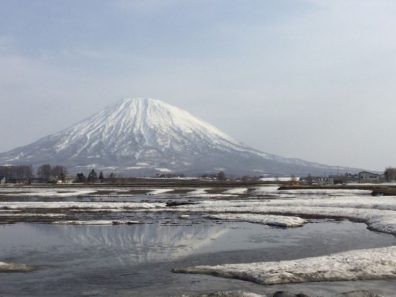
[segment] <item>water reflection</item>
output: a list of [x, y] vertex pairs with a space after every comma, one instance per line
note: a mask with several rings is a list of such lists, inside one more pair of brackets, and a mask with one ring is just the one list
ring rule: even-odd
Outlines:
[[[155, 224], [134, 225], [98, 226], [52, 225], [34, 224], [28, 225], [21, 224], [13, 226], [14, 232], [8, 232], [8, 243], [0, 243], [0, 247], [3, 252], [8, 249], [19, 249], [21, 253], [27, 254], [25, 248], [30, 248], [36, 254], [47, 253], [48, 257], [69, 254], [71, 259], [83, 261], [92, 258], [104, 265], [108, 265], [107, 261], [116, 262], [125, 265], [174, 260], [190, 255], [209, 244], [229, 231], [221, 225], [207, 225], [203, 224], [187, 226], [171, 226]], [[29, 247], [21, 245], [22, 241], [29, 241]], [[13, 250], [13, 255], [17, 253]]]
[[[203, 221], [198, 225], [169, 226], [154, 224], [140, 225], [88, 226], [37, 224], [0, 225], [0, 259], [29, 264], [37, 268], [34, 272], [26, 274], [2, 274], [0, 285], [0, 296], [61, 296], [180, 296], [184, 293], [197, 293], [205, 290], [238, 289], [243, 284], [232, 280], [202, 276], [171, 274], [171, 268], [199, 265], [286, 260], [315, 256], [359, 248], [371, 248], [395, 244], [395, 237], [385, 234], [368, 231], [365, 224], [358, 224], [347, 222], [319, 222], [295, 229], [279, 229], [261, 225], [244, 223], [236, 223], [214, 224]], [[323, 283], [311, 285], [321, 292], [328, 291], [335, 285]], [[243, 283], [245, 287], [258, 289], [257, 284]], [[388, 288], [394, 289], [394, 283], [389, 281]], [[261, 293], [268, 293], [264, 287], [260, 286]], [[269, 291], [273, 293], [272, 287]]]

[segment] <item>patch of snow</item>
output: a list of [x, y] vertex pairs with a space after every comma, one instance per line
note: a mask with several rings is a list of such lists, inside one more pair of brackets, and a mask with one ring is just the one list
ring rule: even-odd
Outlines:
[[143, 223], [139, 221], [125, 220], [69, 220], [65, 221], [55, 221], [51, 223], [58, 224], [62, 224], [81, 225], [119, 225], [124, 224], [128, 225], [135, 224], [141, 224]]
[[372, 280], [377, 279], [396, 278], [396, 246], [391, 247], [350, 251], [324, 256], [307, 258], [287, 261], [269, 262], [262, 262], [242, 264], [230, 264], [211, 266], [198, 266], [181, 269], [176, 269], [175, 272], [207, 274], [229, 278], [233, 278], [251, 281], [260, 284], [270, 285], [277, 284], [311, 282], [337, 281]]
[[281, 193], [297, 194], [302, 195], [300, 194], [311, 195], [329, 195], [334, 196], [355, 195], [371, 195], [371, 190], [349, 189], [298, 189], [296, 190], [280, 190]]
[[167, 205], [164, 203], [152, 202], [154, 203], [142, 202], [83, 202], [63, 201], [61, 202], [0, 202], [0, 207], [6, 207], [10, 209], [75, 209], [98, 209], [96, 210], [109, 209], [120, 210], [120, 211], [132, 209], [147, 209], [162, 208]]
[[251, 214], [218, 214], [214, 215], [209, 215], [206, 217], [214, 219], [249, 222], [252, 223], [256, 223], [273, 226], [284, 227], [298, 227], [303, 225], [308, 222], [300, 217], [290, 216], [267, 215]]
[[211, 189], [209, 188], [198, 188], [194, 190], [189, 192], [185, 195], [186, 197], [205, 198], [224, 197], [232, 197], [236, 194], [226, 193], [215, 193], [211, 194], [206, 191]]
[[4, 262], [0, 262], [0, 272], [29, 272], [33, 270], [34, 269], [30, 266], [24, 264], [8, 263]]
[[151, 191], [146, 194], [148, 195], [158, 195], [174, 191], [174, 189], [169, 189], [170, 188], [166, 189], [157, 189], [151, 190]]
[[278, 188], [279, 190], [279, 185], [274, 185], [276, 186], [262, 186], [254, 188], [254, 190], [250, 193], [255, 194], [279, 194]]
[[207, 194], [207, 192], [208, 188], [198, 188], [192, 191], [188, 192], [189, 195], [196, 195]]
[[249, 191], [248, 190], [247, 188], [232, 188], [230, 189], [229, 189], [223, 192], [223, 193], [228, 194], [236, 194], [238, 195], [245, 194]]
[[301, 179], [298, 177], [264, 177], [259, 179], [261, 180], [259, 181], [270, 182], [286, 182], [296, 180], [294, 181], [298, 181]]
[[347, 197], [335, 197], [331, 198], [327, 197], [314, 199], [310, 198], [302, 199], [274, 199], [250, 201], [240, 200], [205, 200], [195, 204], [178, 206], [167, 210], [168, 211], [176, 211], [188, 213], [193, 212], [216, 214], [232, 213], [245, 214], [269, 214], [299, 216], [334, 218], [344, 218], [356, 221], [365, 222], [371, 229], [396, 235], [396, 197], [351, 196]]
[[292, 204], [300, 206], [323, 207], [337, 207], [360, 208], [373, 209], [392, 210], [396, 210], [396, 197], [377, 197], [367, 196], [357, 197], [344, 196], [340, 197], [329, 197], [328, 199], [307, 197], [305, 198], [283, 199], [278, 199], [265, 202], [267, 206], [287, 206]]
[[352, 183], [347, 183], [347, 185], [354, 186], [395, 186], [396, 184], [396, 182], [392, 182], [376, 183], [358, 183], [350, 182]]
[[0, 189], [0, 194], [6, 196], [26, 196], [49, 197], [68, 197], [84, 195], [95, 193], [98, 189], [64, 189], [42, 188], [13, 188], [11, 192], [9, 188]]
[[67, 216], [65, 214], [53, 213], [25, 213], [19, 212], [17, 213], [0, 213], [0, 217], [44, 217], [42, 218], [49, 217], [63, 217]]
[[239, 291], [219, 291], [217, 292], [209, 293], [191, 296], [192, 295], [183, 295], [180, 297], [266, 297], [266, 295], [261, 295], [249, 292]]

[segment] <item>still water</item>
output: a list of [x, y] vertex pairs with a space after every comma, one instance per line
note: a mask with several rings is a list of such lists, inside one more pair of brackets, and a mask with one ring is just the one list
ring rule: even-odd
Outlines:
[[216, 223], [204, 220], [198, 223], [186, 220], [176, 225], [168, 225], [159, 223], [135, 225], [86, 226], [43, 224], [17, 224], [0, 226], [0, 260], [27, 264], [35, 267], [35, 271], [28, 273], [0, 273], [0, 297], [63, 296], [177, 296], [222, 290], [236, 289], [269, 294], [280, 289], [304, 292], [324, 296], [351, 289], [374, 289], [390, 297], [396, 289], [396, 282], [391, 280], [385, 281], [318, 283], [269, 286], [262, 286], [247, 282], [200, 275], [173, 274], [171, 268], [195, 265], [233, 263], [290, 259], [321, 255], [354, 249], [396, 245], [396, 238], [390, 235], [368, 231], [365, 224], [353, 223], [346, 221], [317, 221], [300, 228], [284, 229], [249, 223]]

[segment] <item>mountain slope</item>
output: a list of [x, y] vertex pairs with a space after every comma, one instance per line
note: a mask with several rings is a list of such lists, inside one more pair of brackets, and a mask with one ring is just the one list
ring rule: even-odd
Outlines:
[[294, 174], [319, 174], [335, 172], [338, 168], [319, 164], [262, 153], [236, 141], [213, 126], [196, 118], [187, 112], [158, 100], [152, 99], [133, 99], [127, 98], [115, 104], [69, 128], [41, 139], [29, 145], [17, 148], [8, 152], [0, 154], [0, 164], [31, 164], [35, 166], [45, 163], [62, 164], [68, 167], [69, 171], [74, 172], [90, 168], [95, 168], [107, 171], [127, 173], [133, 175], [145, 175], [157, 172], [172, 172], [192, 174], [198, 174], [223, 170], [228, 173], [237, 174], [275, 174], [279, 175]]

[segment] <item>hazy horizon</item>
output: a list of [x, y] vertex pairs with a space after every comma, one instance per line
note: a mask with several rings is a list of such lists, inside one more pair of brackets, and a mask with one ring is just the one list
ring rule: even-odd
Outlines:
[[396, 107], [394, 99], [396, 71], [395, 63], [396, 41], [393, 37], [396, 3], [391, 1], [347, 0], [323, 1], [317, 0], [275, 1], [182, 1], [178, 0], [53, 2], [49, 1], [5, 1], [0, 12], [0, 126], [0, 153], [30, 143], [44, 136], [62, 130], [125, 97], [146, 97], [155, 98], [179, 107], [212, 124], [243, 143], [265, 152], [327, 164], [379, 170], [396, 164], [396, 157], [393, 153], [396, 143], [387, 133], [396, 123], [393, 113]]

